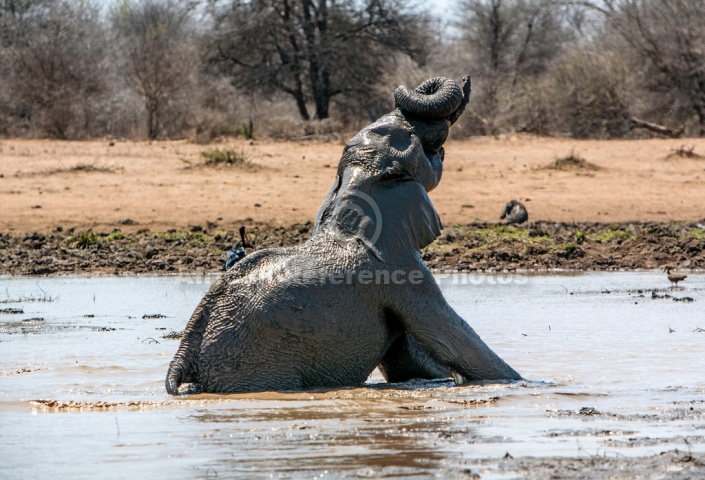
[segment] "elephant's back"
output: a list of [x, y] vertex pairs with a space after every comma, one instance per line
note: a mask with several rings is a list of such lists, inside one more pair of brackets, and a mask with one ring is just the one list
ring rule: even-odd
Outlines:
[[359, 292], [361, 286], [348, 283], [345, 273], [351, 266], [323, 264], [304, 249], [296, 249], [285, 255], [269, 255], [254, 268], [249, 268], [246, 275], [233, 276], [228, 287], [229, 291], [224, 300], [224, 310], [217, 313], [224, 320], [212, 337], [229, 345], [213, 345], [210, 351], [220, 359], [211, 365], [209, 377], [220, 380], [228, 371], [231, 378], [217, 388], [221, 391], [224, 386], [231, 391], [288, 390], [335, 387], [362, 383], [381, 360], [391, 341], [383, 313], [374, 299], [376, 295], [369, 285]]

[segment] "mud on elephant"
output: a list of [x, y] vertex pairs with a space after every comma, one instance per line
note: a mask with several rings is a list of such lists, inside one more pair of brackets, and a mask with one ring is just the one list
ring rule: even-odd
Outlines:
[[480, 380], [518, 380], [521, 376], [494, 353], [462, 318], [448, 305], [419, 252], [440, 234], [442, 224], [427, 194], [441, 181], [445, 142], [450, 127], [463, 112], [471, 90], [468, 77], [459, 85], [448, 78], [433, 78], [414, 90], [401, 86], [395, 93], [396, 109], [359, 132], [344, 148], [332, 189], [320, 209], [311, 238], [301, 246], [261, 250], [245, 257], [212, 286], [193, 313], [167, 375], [165, 388], [174, 395], [189, 384], [189, 391], [221, 393], [344, 387], [362, 384], [377, 366], [389, 381], [402, 381], [413, 378], [455, 378], [457, 382]]

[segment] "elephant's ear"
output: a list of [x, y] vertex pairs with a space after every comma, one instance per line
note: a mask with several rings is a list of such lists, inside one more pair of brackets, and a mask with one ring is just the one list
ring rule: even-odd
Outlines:
[[334, 183], [328, 195], [322, 204], [319, 210], [315, 221], [313, 234], [315, 234], [319, 231], [326, 221], [331, 215], [335, 207], [335, 201], [341, 186], [342, 180], [340, 175], [336, 175]]
[[367, 180], [368, 175], [363, 169], [349, 168], [337, 177], [332, 189], [319, 212], [313, 234], [328, 230], [341, 246], [356, 241], [366, 246], [374, 256], [383, 262], [398, 265], [416, 263], [419, 250], [430, 244], [440, 233], [442, 226], [440, 219], [425, 189], [421, 184], [407, 176], [401, 176], [394, 180], [382, 181], [371, 185]]
[[372, 253], [385, 263], [401, 264], [409, 263], [411, 254], [416, 254], [435, 240], [440, 234], [443, 227], [440, 219], [424, 187], [415, 181], [401, 181], [397, 182], [385, 182], [374, 186], [371, 193], [379, 208], [381, 215], [381, 226], [378, 237], [370, 240]]

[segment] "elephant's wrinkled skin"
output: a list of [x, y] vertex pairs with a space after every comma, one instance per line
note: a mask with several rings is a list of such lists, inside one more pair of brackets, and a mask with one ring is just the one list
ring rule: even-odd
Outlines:
[[[167, 375], [166, 386], [169, 393], [178, 394], [180, 384], [191, 383], [191, 391], [222, 393], [343, 387], [362, 384], [377, 365], [389, 381], [402, 381], [412, 378], [439, 378], [452, 376], [457, 380], [520, 380], [520, 375], [495, 354], [447, 303], [418, 251], [439, 236], [442, 224], [427, 194], [440, 182], [444, 152], [441, 146], [447, 136], [449, 126], [461, 114], [470, 91], [468, 79], [460, 101], [442, 102], [449, 112], [428, 114], [426, 106], [419, 113], [399, 108], [362, 130], [345, 146], [332, 190], [321, 207], [310, 241], [296, 247], [261, 250], [245, 257], [212, 286], [192, 315]], [[416, 91], [426, 96], [442, 89], [434, 84]]]

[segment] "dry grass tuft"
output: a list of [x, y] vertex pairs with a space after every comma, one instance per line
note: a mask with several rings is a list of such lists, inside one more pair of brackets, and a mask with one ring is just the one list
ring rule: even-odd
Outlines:
[[187, 159], [181, 159], [186, 165], [186, 169], [207, 167], [211, 168], [213, 167], [218, 168], [222, 167], [229, 168], [236, 168], [251, 171], [257, 171], [262, 167], [252, 162], [244, 152], [244, 150], [238, 151], [232, 148], [212, 148], [200, 152], [199, 156], [204, 162], [192, 163]]
[[703, 155], [699, 154], [694, 151], [694, 145], [689, 148], [684, 145], [680, 145], [682, 146], [677, 149], [673, 150], [666, 158], [668, 159], [676, 157], [681, 158], [700, 159], [705, 158]]
[[586, 170], [595, 171], [600, 169], [600, 167], [586, 160], [578, 155], [574, 150], [569, 155], [555, 159], [554, 162], [542, 168], [544, 169], [565, 171], [568, 170]]
[[115, 173], [124, 171], [124, 167], [119, 167], [107, 165], [99, 165], [95, 163], [80, 163], [70, 167], [62, 167], [32, 172], [18, 172], [14, 175], [17, 177], [23, 177], [46, 176], [60, 174], [93, 173]]

